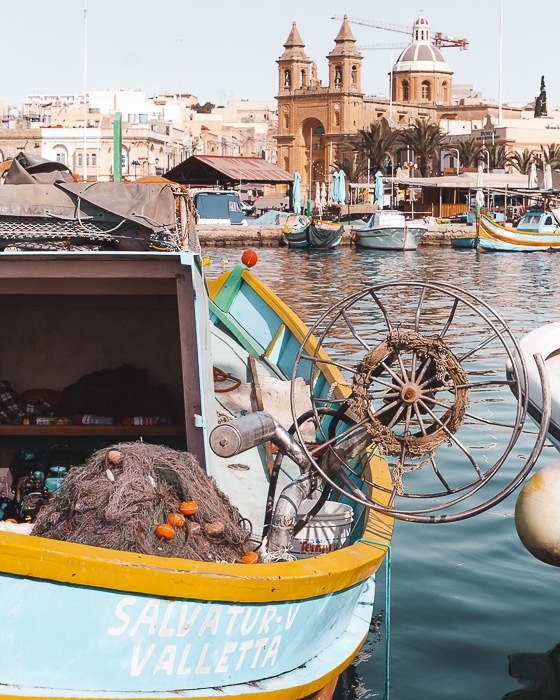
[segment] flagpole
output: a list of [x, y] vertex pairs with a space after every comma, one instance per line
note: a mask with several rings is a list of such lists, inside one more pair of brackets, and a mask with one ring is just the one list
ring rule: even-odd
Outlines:
[[499, 11], [499, 95], [498, 99], [499, 103], [498, 112], [498, 125], [501, 125], [502, 119], [502, 65], [503, 43], [503, 0], [500, 0]]
[[84, 77], [83, 114], [83, 180], [87, 182], [87, 0], [84, 0], [84, 53], [83, 57], [84, 69]]

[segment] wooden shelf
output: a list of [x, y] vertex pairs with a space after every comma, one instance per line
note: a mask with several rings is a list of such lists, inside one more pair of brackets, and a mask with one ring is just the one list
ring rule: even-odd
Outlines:
[[54, 436], [148, 436], [185, 436], [186, 426], [176, 425], [147, 426], [99, 425], [54, 425], [50, 426], [36, 425], [11, 425], [1, 424], [0, 429], [0, 435], [29, 436], [29, 435]]

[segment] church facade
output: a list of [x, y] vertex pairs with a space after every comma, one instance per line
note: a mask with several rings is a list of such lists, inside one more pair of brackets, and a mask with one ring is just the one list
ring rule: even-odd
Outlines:
[[336, 163], [355, 151], [353, 146], [359, 138], [358, 131], [368, 127], [372, 122], [380, 121], [385, 129], [406, 128], [417, 118], [433, 121], [456, 118], [462, 109], [452, 103], [452, 71], [439, 50], [431, 43], [429, 23], [422, 15], [412, 26], [412, 41], [399, 56], [391, 71], [391, 91], [389, 99], [365, 97], [361, 85], [363, 56], [357, 48], [346, 15], [334, 41], [334, 47], [328, 55], [328, 84], [324, 86], [317, 76], [316, 64], [306, 54], [305, 47], [295, 22], [284, 45], [284, 51], [278, 60], [278, 165], [288, 172], [300, 172], [302, 187], [310, 189], [317, 182], [329, 181]]

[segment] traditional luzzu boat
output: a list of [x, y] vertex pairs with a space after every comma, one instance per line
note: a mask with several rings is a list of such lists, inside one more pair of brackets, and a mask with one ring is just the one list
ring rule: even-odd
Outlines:
[[331, 249], [335, 248], [340, 244], [344, 230], [344, 226], [338, 223], [316, 220], [300, 214], [292, 214], [287, 218], [283, 228], [283, 232], [284, 238], [289, 247], [304, 249]]
[[560, 249], [560, 213], [558, 209], [546, 210], [541, 207], [534, 207], [527, 210], [522, 216], [516, 228], [510, 228], [499, 224], [484, 214], [480, 216], [479, 221], [477, 247], [484, 252], [531, 252]]
[[416, 250], [421, 238], [428, 228], [417, 222], [406, 220], [403, 212], [388, 210], [377, 210], [363, 226], [352, 228], [352, 234], [355, 246], [379, 250]]
[[[494, 345], [512, 362], [518, 347], [505, 322], [484, 303], [454, 287], [407, 280], [371, 286], [331, 306], [310, 329], [249, 270], [257, 256], [248, 252], [240, 265], [212, 280], [206, 280], [188, 193], [170, 183], [81, 183], [65, 180], [63, 170], [49, 183], [34, 182], [30, 166], [22, 184], [0, 186], [0, 298], [6, 326], [0, 344], [3, 380], [0, 413], [0, 453], [6, 466], [0, 473], [3, 517], [0, 527], [0, 586], [5, 648], [0, 661], [0, 698], [208, 698], [228, 696], [295, 699], [332, 696], [337, 676], [351, 663], [368, 634], [373, 613], [376, 573], [389, 554], [394, 518], [422, 522], [449, 522], [476, 515], [506, 497], [533, 465], [536, 450], [509, 487], [470, 509], [461, 510], [464, 499], [488, 485], [512, 449], [523, 425], [527, 404], [517, 390], [514, 424], [493, 423], [489, 407], [493, 391], [500, 402], [504, 387], [525, 385], [525, 370], [512, 363], [513, 379], [492, 378], [473, 361], [483, 348]], [[469, 473], [447, 472], [435, 453], [441, 445], [466, 457]], [[504, 428], [479, 459], [481, 427]], [[434, 334], [432, 304], [438, 307], [439, 331]], [[281, 395], [288, 396], [288, 419]], [[57, 662], [45, 649], [56, 648]], [[363, 330], [364, 313], [372, 322]]]

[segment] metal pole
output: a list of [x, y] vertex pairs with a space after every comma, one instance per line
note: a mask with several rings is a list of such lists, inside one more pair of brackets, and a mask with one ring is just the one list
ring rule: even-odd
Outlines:
[[393, 88], [392, 84], [393, 78], [393, 52], [391, 49], [390, 56], [391, 63], [390, 66], [390, 74], [389, 97], [390, 102], [389, 106], [389, 119], [392, 120], [393, 100]]
[[500, 0], [499, 21], [499, 91], [498, 89], [499, 95], [498, 100], [499, 104], [498, 115], [498, 125], [500, 125], [502, 121], [502, 65], [503, 43], [503, 0]]
[[313, 128], [311, 128], [310, 135], [310, 159], [309, 182], [309, 200], [312, 201], [312, 178], [313, 158], [312, 154], [313, 150]]
[[83, 118], [83, 180], [87, 181], [87, 0], [84, 0], [84, 38], [83, 45], [84, 43], [83, 67], [84, 71]]

